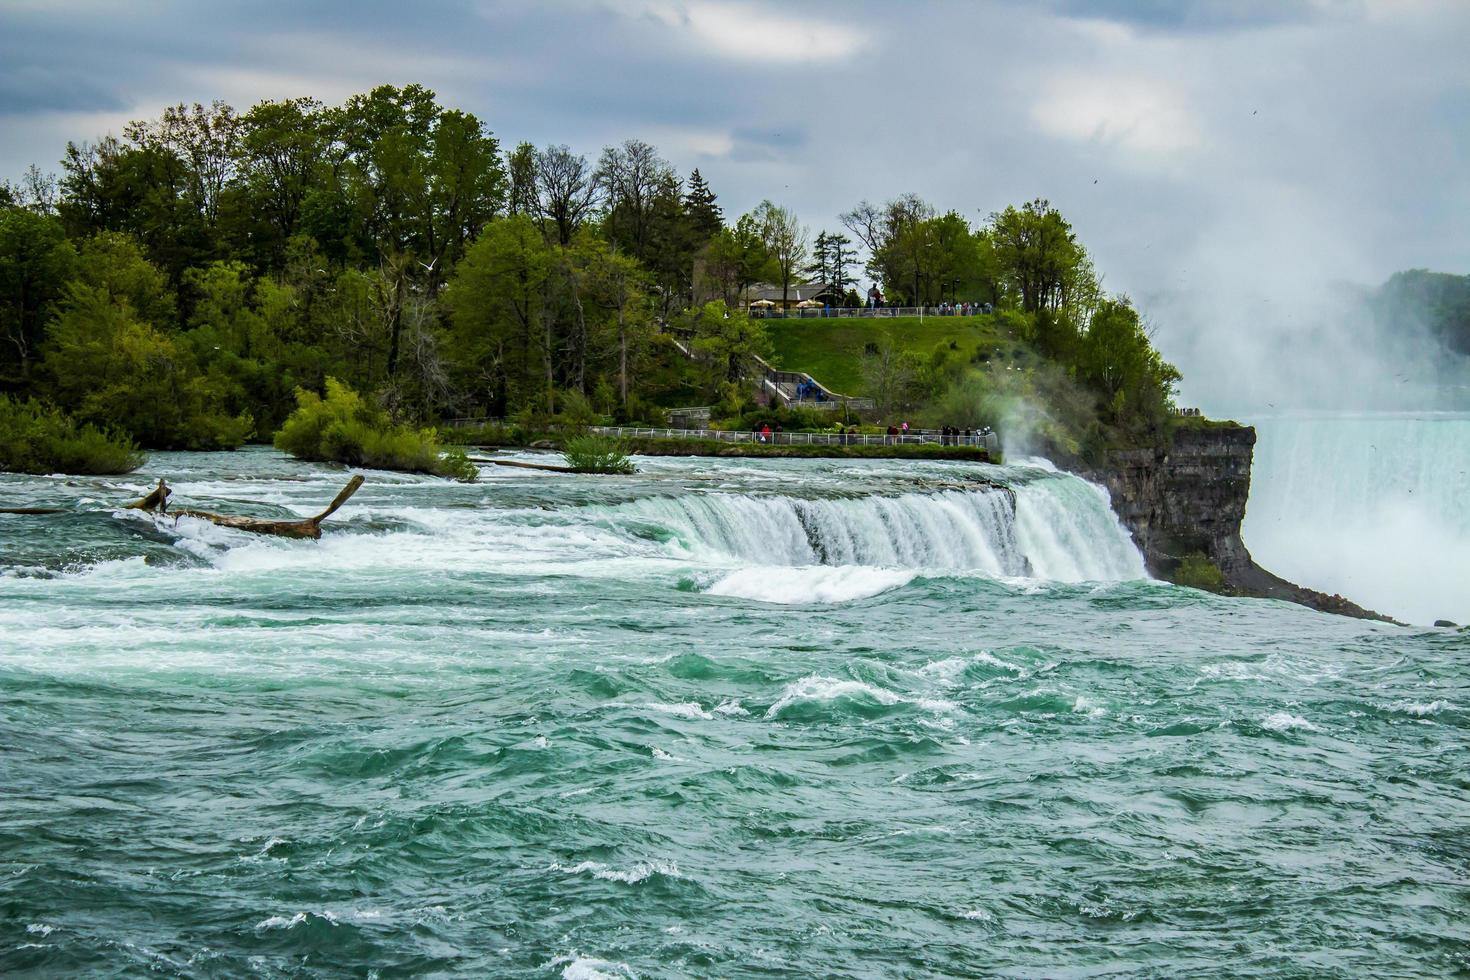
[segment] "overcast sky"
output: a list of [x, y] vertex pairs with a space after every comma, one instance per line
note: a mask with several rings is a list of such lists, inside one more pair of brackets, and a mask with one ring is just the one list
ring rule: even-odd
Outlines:
[[261, 99], [311, 94], [331, 103], [380, 83], [423, 82], [446, 103], [476, 112], [505, 144], [565, 142], [592, 156], [605, 144], [634, 136], [654, 143], [682, 173], [699, 167], [732, 217], [768, 197], [791, 207], [814, 229], [838, 227], [837, 215], [862, 199], [882, 200], [910, 190], [975, 220], [1010, 203], [1046, 196], [1074, 223], [1110, 288], [1132, 294], [1158, 324], [1160, 345], [1186, 368], [1209, 361], [1199, 336], [1254, 327], [1209, 313], [1249, 292], [1260, 305], [1310, 305], [1312, 292], [1333, 281], [1376, 283], [1401, 267], [1470, 273], [1470, 6], [1466, 0], [1055, 0], [1029, 3], [722, 0], [397, 0], [266, 0], [232, 3], [185, 0], [0, 0], [0, 174], [16, 177], [30, 162], [54, 171], [67, 139], [93, 139], [171, 103], [223, 99], [241, 108]]

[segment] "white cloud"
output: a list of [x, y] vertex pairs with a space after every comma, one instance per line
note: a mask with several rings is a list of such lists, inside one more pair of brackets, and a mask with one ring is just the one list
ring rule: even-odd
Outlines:
[[1119, 148], [1138, 157], [1166, 160], [1201, 147], [1204, 138], [1200, 123], [1180, 90], [1153, 79], [1072, 75], [1047, 84], [1031, 108], [1031, 120], [1047, 135], [1074, 142]]
[[867, 43], [866, 33], [848, 25], [785, 12], [777, 13], [754, 4], [708, 0], [620, 0], [613, 6], [624, 14], [646, 18], [674, 31], [717, 55], [738, 60], [792, 62], [843, 60], [859, 52]]

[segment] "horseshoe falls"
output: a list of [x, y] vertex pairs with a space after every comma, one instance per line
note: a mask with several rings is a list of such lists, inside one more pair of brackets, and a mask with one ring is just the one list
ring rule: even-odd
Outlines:
[[[291, 541], [115, 508], [166, 476], [180, 505], [237, 513], [314, 514], [341, 486], [346, 472], [255, 449], [229, 454], [155, 453], [143, 471], [121, 478], [0, 476], [0, 507], [57, 506], [59, 515], [0, 515], [0, 975], [517, 977], [1202, 975], [1445, 975], [1470, 970], [1467, 633], [1342, 619], [1288, 604], [1214, 596], [1152, 580], [1100, 489], [1035, 460], [1007, 466], [889, 460], [640, 459], [634, 477], [579, 476], [486, 466], [475, 485], [377, 471], [314, 541]], [[1401, 472], [1407, 457], [1353, 463], [1364, 429], [1332, 448], [1307, 429], [1283, 444], [1265, 429], [1246, 539], [1279, 572], [1269, 532], [1315, 519], [1354, 525], [1369, 542], [1375, 503], [1441, 479]], [[1444, 549], [1423, 559], [1453, 574], [1457, 510], [1423, 506]], [[1346, 509], [1328, 479], [1378, 481]]]
[[1257, 560], [1288, 579], [1324, 591], [1342, 593], [1365, 605], [1404, 620], [1427, 625], [1441, 619], [1470, 623], [1470, 412], [1400, 412], [1394, 413], [1322, 415], [1270, 419], [1259, 422], [1252, 489], [1242, 533]]

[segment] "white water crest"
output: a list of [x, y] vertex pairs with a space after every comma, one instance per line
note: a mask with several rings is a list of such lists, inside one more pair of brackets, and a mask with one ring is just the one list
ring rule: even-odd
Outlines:
[[1243, 529], [1245, 542], [1261, 565], [1286, 578], [1315, 589], [1340, 593], [1361, 604], [1411, 622], [1427, 624], [1443, 617], [1463, 624], [1470, 620], [1470, 415], [1463, 413], [1397, 413], [1303, 417], [1259, 421], [1250, 499]]

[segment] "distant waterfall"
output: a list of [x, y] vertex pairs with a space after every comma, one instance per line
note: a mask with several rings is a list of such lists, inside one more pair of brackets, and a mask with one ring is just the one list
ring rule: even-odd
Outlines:
[[1463, 623], [1470, 619], [1470, 415], [1426, 412], [1418, 415], [1341, 416], [1257, 422], [1258, 440], [1244, 534], [1246, 544], [1266, 568], [1309, 587], [1341, 593], [1362, 604], [1420, 624], [1446, 617]]
[[893, 495], [810, 499], [791, 496], [703, 493], [645, 499], [619, 508], [622, 513], [662, 525], [694, 552], [719, 553], [761, 565], [887, 566], [891, 568], [965, 570], [997, 576], [1026, 576], [1062, 581], [1122, 580], [1145, 576], [1141, 557], [1099, 489], [1074, 477], [1057, 474], [1019, 484], [1013, 492], [996, 488]]

